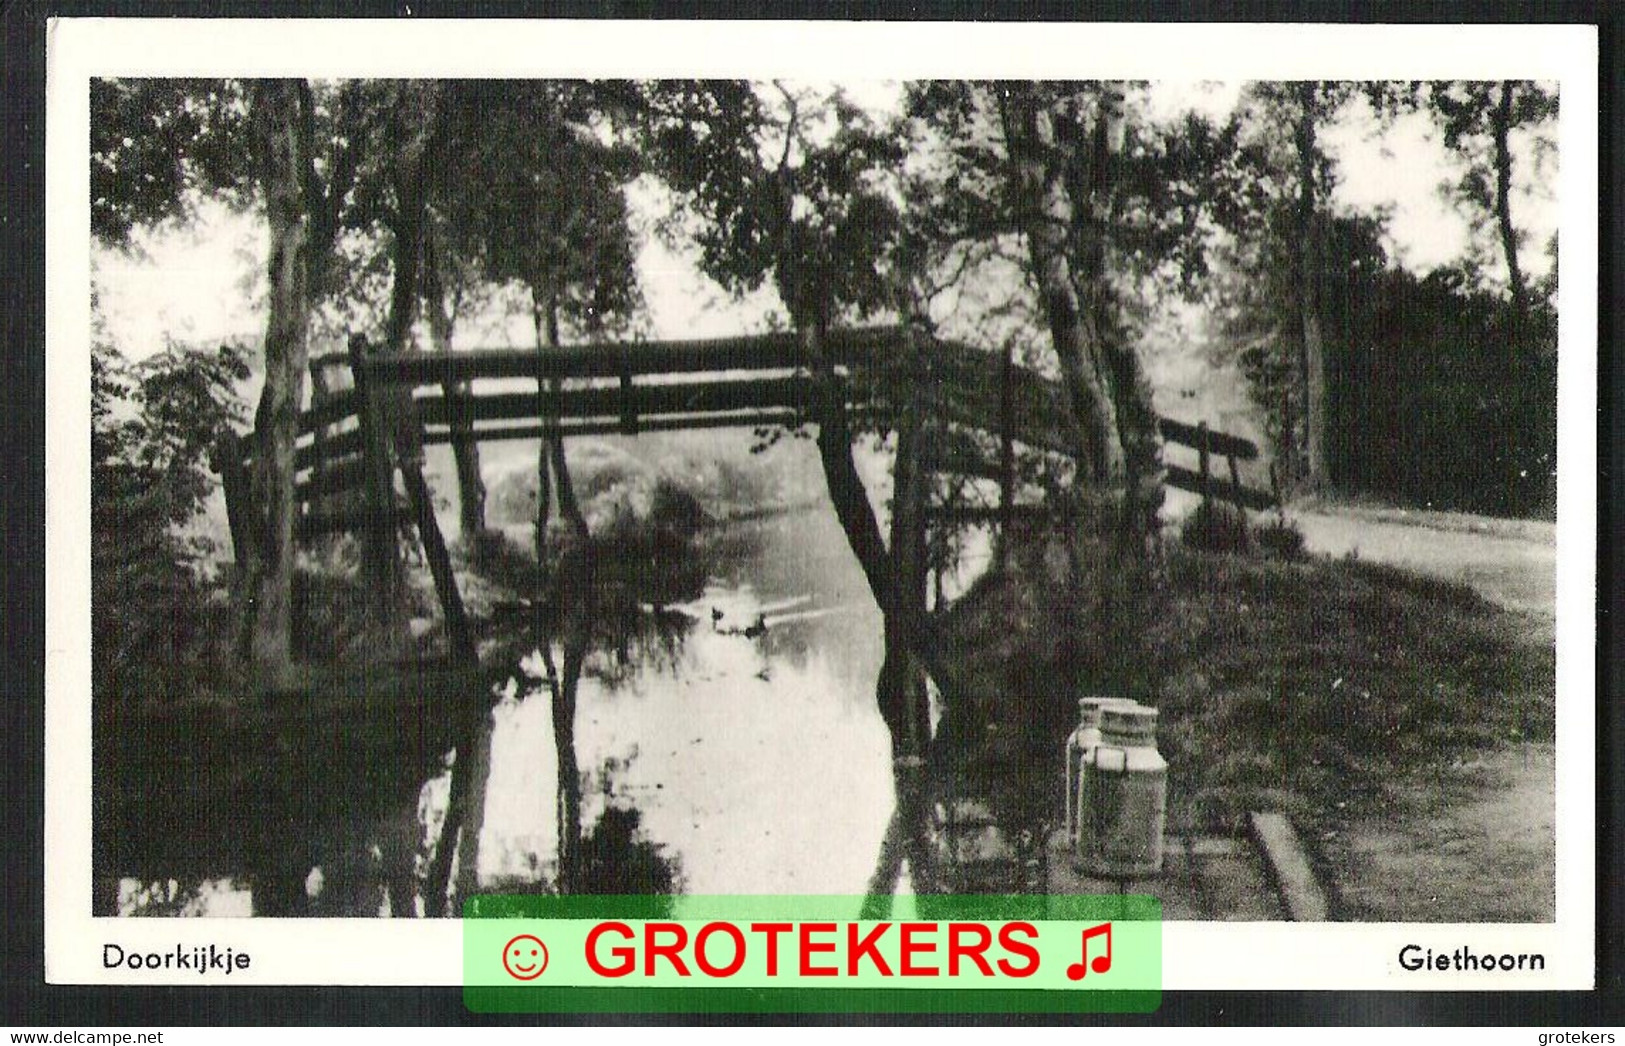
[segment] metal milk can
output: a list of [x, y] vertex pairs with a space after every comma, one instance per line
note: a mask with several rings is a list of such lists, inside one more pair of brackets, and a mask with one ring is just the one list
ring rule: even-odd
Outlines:
[[1162, 868], [1166, 797], [1166, 762], [1156, 748], [1157, 709], [1137, 706], [1104, 708], [1101, 714], [1100, 739], [1093, 749], [1086, 769], [1088, 805], [1079, 816], [1090, 821], [1092, 852], [1084, 854], [1087, 870], [1098, 878], [1129, 880], [1159, 874]]
[[1106, 708], [1122, 706], [1131, 707], [1137, 704], [1132, 699], [1092, 696], [1079, 699], [1079, 724], [1067, 741], [1065, 752], [1065, 837], [1075, 856], [1085, 858], [1091, 846], [1092, 826], [1088, 813], [1088, 772], [1094, 749], [1101, 739], [1100, 723], [1102, 714]]
[[1079, 720], [1078, 725], [1066, 741], [1064, 751], [1065, 837], [1069, 845], [1076, 846], [1080, 822], [1079, 810], [1084, 809], [1080, 802], [1080, 791], [1084, 767], [1102, 736], [1099, 728], [1102, 704], [1109, 699], [1097, 697], [1085, 697], [1078, 700]]

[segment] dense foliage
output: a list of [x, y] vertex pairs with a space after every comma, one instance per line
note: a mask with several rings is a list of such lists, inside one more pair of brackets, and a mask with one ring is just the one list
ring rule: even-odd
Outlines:
[[231, 345], [209, 352], [174, 347], [133, 365], [107, 345], [98, 343], [92, 355], [91, 544], [94, 688], [109, 707], [125, 696], [138, 699], [154, 696], [159, 688], [149, 688], [159, 675], [218, 650], [225, 610], [219, 584], [204, 574], [202, 560], [210, 548], [209, 538], [186, 534], [218, 482], [209, 472], [210, 451], [219, 434], [243, 418], [234, 386], [249, 376], [243, 351]]
[[[255, 80], [96, 80], [91, 91], [92, 230], [103, 243], [124, 248], [138, 229], [191, 216], [206, 198], [264, 211], [273, 234], [264, 410], [299, 402], [307, 330], [315, 313], [400, 349], [411, 345], [424, 298], [436, 349], [449, 352], [457, 316], [527, 294], [538, 341], [636, 333], [646, 312], [637, 269], [640, 230], [626, 190], [636, 181], [667, 207], [652, 226], [729, 291], [776, 290], [767, 321], [805, 328], [904, 315], [961, 327], [1045, 366], [1058, 363], [1099, 481], [1153, 487], [1159, 471], [1141, 337], [1182, 301], [1218, 319], [1212, 326], [1249, 378], [1286, 485], [1493, 512], [1535, 514], [1550, 505], [1555, 437], [1552, 287], [1519, 269], [1520, 201], [1548, 170], [1556, 94], [1529, 83], [1251, 84], [1221, 122], [1191, 112], [1156, 118], [1148, 84], [936, 82], [908, 84], [898, 113], [870, 112], [838, 89], [738, 81], [297, 81], [288, 92]], [[1461, 169], [1440, 203], [1467, 217], [1480, 242], [1452, 270], [1428, 275], [1404, 269], [1383, 251], [1385, 215], [1339, 209], [1333, 128], [1364, 118], [1380, 131], [1403, 116], [1423, 115]], [[282, 605], [290, 559], [267, 550], [246, 605]], [[479, 528], [478, 462], [471, 445], [460, 446], [467, 524]], [[255, 626], [267, 657], [284, 650], [285, 613]], [[292, 478], [267, 472], [255, 484], [280, 491]]]
[[1537, 306], [1529, 329], [1523, 330], [1510, 303], [1465, 281], [1460, 273], [1444, 270], [1421, 279], [1402, 269], [1385, 271], [1351, 318], [1358, 334], [1345, 340], [1333, 358], [1332, 407], [1334, 476], [1342, 489], [1388, 497], [1408, 503], [1513, 516], [1550, 516], [1556, 507], [1556, 324], [1553, 310]]
[[[1556, 423], [1556, 314], [1551, 302], [1552, 280], [1535, 286], [1529, 320], [1521, 322], [1516, 305], [1458, 266], [1420, 275], [1392, 263], [1381, 243], [1383, 230], [1378, 219], [1342, 216], [1324, 221], [1326, 256], [1317, 273], [1327, 358], [1328, 464], [1333, 488], [1346, 494], [1366, 495], [1418, 506], [1516, 516], [1550, 515], [1555, 505]], [[1247, 287], [1234, 287], [1227, 334], [1236, 345], [1278, 452], [1291, 448], [1290, 419], [1299, 415], [1291, 352], [1282, 345], [1281, 329], [1292, 322], [1287, 270], [1266, 264], [1254, 268]]]

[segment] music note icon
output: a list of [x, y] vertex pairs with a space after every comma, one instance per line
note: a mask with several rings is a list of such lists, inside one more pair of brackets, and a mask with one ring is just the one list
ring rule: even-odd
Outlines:
[[[1112, 959], [1111, 923], [1107, 922], [1083, 931], [1082, 936], [1082, 957], [1079, 962], [1069, 965], [1066, 972], [1067, 978], [1073, 982], [1084, 978], [1091, 967], [1095, 973], [1100, 974], [1110, 970]], [[1096, 956], [1090, 963], [1088, 957], [1088, 944], [1091, 938], [1105, 936], [1105, 954]]]

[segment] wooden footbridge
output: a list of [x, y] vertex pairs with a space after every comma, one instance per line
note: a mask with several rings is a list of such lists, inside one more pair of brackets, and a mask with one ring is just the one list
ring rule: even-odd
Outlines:
[[[357, 338], [345, 353], [312, 359], [312, 405], [301, 414], [296, 452], [297, 541], [352, 530], [395, 557], [403, 523], [417, 530], [442, 605], [452, 662], [387, 673], [388, 681], [318, 680], [304, 690], [311, 701], [333, 696], [333, 709], [304, 708], [293, 737], [286, 736], [283, 710], [262, 703], [229, 713], [206, 709], [133, 730], [126, 722], [105, 734], [118, 751], [99, 749], [98, 871], [130, 875], [234, 874], [227, 857], [284, 869], [283, 889], [297, 874], [311, 838], [344, 818], [367, 816], [411, 796], [444, 752], [467, 741], [469, 701], [451, 696], [466, 686], [476, 649], [421, 465], [424, 445], [725, 427], [767, 428], [811, 423], [815, 386], [795, 335], [774, 333], [707, 340], [580, 345], [538, 350], [482, 350], [445, 354], [375, 355]], [[924, 382], [936, 415], [928, 471], [998, 482], [1003, 503], [960, 512], [957, 521], [1006, 522], [1013, 519], [1014, 453], [1064, 466], [1070, 442], [1066, 400], [1058, 382], [992, 353], [952, 342], [910, 343], [896, 327], [831, 332], [826, 345], [852, 418], [871, 430], [889, 431]], [[1200, 426], [1161, 418], [1162, 437], [1198, 449], [1199, 469], [1167, 467], [1168, 484], [1258, 510], [1274, 504], [1273, 496], [1243, 484], [1237, 463], [1258, 458], [1254, 444]], [[216, 454], [239, 563], [253, 538], [249, 475], [254, 438], [226, 436]], [[245, 851], [235, 815], [267, 806], [277, 813], [254, 831], [265, 837]], [[382, 746], [367, 726], [381, 715], [398, 724]], [[1214, 475], [1212, 456], [1228, 458], [1228, 476]], [[266, 734], [280, 734], [266, 759]], [[142, 738], [172, 738], [156, 748]], [[357, 688], [371, 696], [343, 698]]]
[[[388, 473], [369, 458], [386, 448], [390, 428], [397, 447], [445, 444], [461, 439], [479, 442], [729, 427], [767, 428], [808, 423], [813, 386], [798, 338], [789, 332], [713, 339], [580, 345], [543, 349], [493, 349], [444, 354], [374, 355], [357, 341], [348, 353], [313, 358], [313, 403], [301, 416], [297, 463], [300, 537], [361, 528], [381, 512], [368, 482]], [[1058, 381], [965, 344], [936, 340], [911, 360], [895, 327], [831, 332], [827, 348], [848, 388], [848, 413], [882, 432], [891, 428], [903, 391], [921, 380], [932, 383], [942, 425], [931, 467], [935, 471], [992, 480], [1007, 479], [997, 442], [1006, 437], [1029, 452], [1061, 459], [1070, 453], [1065, 397]], [[1258, 458], [1256, 444], [1200, 426], [1164, 418], [1158, 420], [1163, 439], [1198, 449], [1200, 468], [1166, 467], [1167, 484], [1260, 511], [1275, 505], [1274, 495], [1243, 484], [1237, 463]], [[219, 459], [235, 541], [239, 538], [250, 438], [237, 439]], [[1228, 476], [1216, 476], [1209, 463], [1214, 455], [1228, 459]], [[422, 520], [410, 507], [390, 498], [391, 512]], [[361, 501], [331, 497], [349, 491], [368, 492]]]

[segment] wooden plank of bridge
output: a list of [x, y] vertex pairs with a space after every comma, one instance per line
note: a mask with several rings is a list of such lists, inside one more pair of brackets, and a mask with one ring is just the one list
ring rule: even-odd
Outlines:
[[[443, 385], [447, 380], [528, 377], [542, 385], [565, 377], [577, 380], [614, 379], [614, 385], [596, 384], [566, 390], [558, 404], [564, 419], [615, 419], [624, 430], [648, 431], [647, 420], [664, 414], [807, 408], [809, 391], [805, 379], [781, 373], [804, 365], [803, 350], [792, 335], [772, 334], [696, 341], [578, 345], [536, 350], [479, 350], [443, 357], [415, 354], [369, 357], [365, 365], [377, 382], [412, 387]], [[1008, 395], [1017, 440], [1064, 449], [1065, 404], [1053, 382], [1027, 368], [1009, 364], [1007, 376], [998, 357], [958, 343], [935, 340], [929, 349], [946, 394], [944, 406], [948, 419], [990, 430], [1006, 415], [999, 402]], [[849, 367], [858, 406], [899, 386], [900, 333], [892, 328], [830, 332], [829, 360]], [[531, 419], [543, 412], [536, 393], [494, 393], [481, 396], [471, 407], [478, 421]], [[431, 426], [448, 424], [452, 413], [445, 395], [421, 397], [422, 419]], [[710, 379], [635, 385], [636, 376], [699, 374], [709, 371], [717, 375]]]
[[[359, 428], [348, 428], [336, 432], [330, 431], [325, 433], [320, 443], [320, 452], [325, 462], [361, 452], [364, 444], [363, 435]], [[317, 458], [317, 443], [314, 439], [309, 443], [297, 444], [295, 454], [296, 470], [313, 469]], [[319, 426], [318, 430], [329, 426]]]
[[[1259, 453], [1257, 446], [1250, 441], [1240, 437], [1208, 430], [1205, 438], [1206, 444], [1213, 453], [1251, 460], [1258, 458]], [[1165, 440], [1195, 447], [1204, 439], [1202, 432], [1207, 429], [1205, 422], [1195, 426], [1169, 418], [1158, 418], [1159, 430]]]
[[[483, 378], [529, 378], [542, 380], [600, 378], [618, 379], [628, 365], [633, 376], [736, 371], [789, 370], [806, 365], [804, 349], [795, 333], [774, 333], [691, 340], [580, 344], [529, 349], [478, 349], [446, 355], [413, 353], [368, 357], [369, 374], [379, 383], [424, 386]], [[832, 364], [867, 365], [890, 356], [902, 339], [897, 328], [863, 328], [828, 332], [828, 355]]]
[[[537, 392], [484, 394], [468, 400], [478, 441], [734, 426], [789, 425], [804, 421], [812, 385], [804, 376], [762, 373], [803, 365], [802, 349], [793, 335], [771, 334], [695, 341], [580, 345], [534, 350], [478, 350], [449, 357], [422, 355], [366, 357], [362, 365], [369, 375], [398, 389], [474, 378], [529, 377], [537, 381]], [[950, 424], [1011, 437], [1031, 450], [1066, 452], [1064, 400], [1054, 382], [1028, 368], [958, 343], [937, 341], [928, 348], [942, 389], [941, 417]], [[1171, 465], [1168, 484], [1251, 508], [1271, 508], [1276, 499], [1241, 485], [1237, 460], [1257, 458], [1257, 446], [1245, 439], [1167, 418], [1157, 421], [1165, 440], [1195, 446], [1205, 459], [1196, 474]], [[867, 412], [888, 426], [887, 393], [907, 381], [899, 372], [901, 333], [892, 327], [830, 333], [829, 357], [851, 367], [851, 412]], [[419, 397], [420, 418], [431, 427], [412, 431], [414, 442], [449, 442], [459, 397], [442, 391]], [[637, 385], [639, 374], [697, 374], [718, 371], [715, 378]], [[1008, 455], [995, 466], [971, 470], [1009, 484]], [[305, 419], [305, 431], [343, 407], [334, 403], [322, 405]], [[1227, 457], [1229, 483], [1213, 476], [1212, 454]], [[614, 380], [561, 389], [562, 378]], [[316, 457], [314, 448], [301, 447], [300, 462]], [[344, 434], [345, 446], [361, 442], [358, 435]]]
[[1329, 917], [1330, 905], [1291, 821], [1279, 812], [1253, 812], [1248, 815], [1249, 826], [1263, 853], [1290, 919], [1297, 922], [1325, 922]]
[[[337, 370], [349, 364], [343, 354], [329, 353], [311, 357], [308, 364], [312, 386], [312, 413], [318, 412], [337, 395], [344, 391], [337, 383]], [[308, 463], [312, 469], [311, 483], [314, 488], [320, 488], [325, 481], [324, 474], [333, 458], [342, 455], [342, 451], [336, 451], [332, 445], [336, 434], [330, 428], [343, 419], [337, 419], [329, 423], [315, 424], [311, 429], [312, 440], [308, 452]], [[296, 447], [295, 460], [296, 469], [304, 464]], [[311, 508], [314, 513], [322, 507], [313, 497]]]
[[[637, 418], [638, 432], [646, 432], [735, 427], [792, 426], [803, 420], [800, 412], [786, 408], [781, 409], [707, 414], [690, 413]], [[624, 421], [617, 418], [589, 418], [565, 422], [558, 425], [533, 421], [510, 425], [486, 426], [473, 430], [473, 437], [481, 442], [513, 440], [533, 440], [556, 434], [566, 437], [623, 433]], [[446, 427], [425, 428], [424, 443], [432, 445], [453, 442], [454, 434]]]
[[[569, 418], [598, 417], [626, 419], [627, 414], [648, 415], [805, 407], [812, 391], [808, 379], [793, 376], [751, 377], [624, 386], [618, 384], [560, 388], [558, 379], [542, 378], [540, 392], [486, 392], [471, 397], [473, 415], [479, 421], [545, 419], [549, 424]], [[417, 397], [417, 407], [425, 424], [446, 427], [453, 416], [442, 393], [436, 392]]]
[[[324, 483], [328, 455], [326, 446], [328, 425], [317, 425], [312, 429], [310, 485], [314, 487]], [[329, 392], [326, 367], [317, 362], [327, 357], [312, 356], [308, 362], [312, 392], [311, 409], [319, 406], [327, 399]], [[310, 508], [314, 513], [320, 506], [313, 495]], [[295, 451], [295, 471], [299, 469], [298, 450], [296, 446]], [[296, 492], [296, 514], [300, 498]]]
[[[1162, 417], [1158, 427], [1167, 441], [1194, 447], [1199, 453], [1199, 468], [1197, 472], [1171, 465], [1165, 466], [1165, 484], [1201, 495], [1206, 502], [1216, 498], [1233, 503], [1241, 507], [1262, 511], [1274, 507], [1279, 501], [1274, 495], [1246, 487], [1241, 483], [1237, 459], [1252, 459], [1258, 457], [1258, 448], [1251, 441], [1224, 433], [1213, 432], [1205, 421], [1194, 426]], [[1227, 483], [1212, 476], [1211, 457], [1215, 453], [1226, 457], [1230, 479]]]
[[1053, 512], [1052, 507], [1044, 503], [1030, 502], [1014, 502], [1009, 504], [937, 506], [930, 509], [930, 518], [937, 522], [959, 524], [999, 524], [1006, 527], [1015, 520], [1030, 521], [1043, 521], [1049, 519]]
[[1173, 465], [1168, 465], [1164, 468], [1166, 485], [1198, 494], [1210, 491], [1213, 496], [1245, 508], [1262, 511], [1275, 507], [1277, 501], [1269, 494], [1243, 486], [1237, 486], [1228, 481], [1210, 478], [1205, 484], [1201, 476], [1196, 471]]
[[364, 454], [353, 454], [337, 458], [330, 458], [325, 462], [314, 466], [310, 478], [296, 485], [299, 500], [309, 501], [313, 515], [323, 509], [322, 500], [324, 496], [365, 487], [370, 475], [371, 462]]
[[318, 426], [334, 424], [359, 413], [359, 396], [356, 389], [352, 388], [335, 393], [322, 403], [313, 405], [310, 409], [301, 414], [299, 429], [301, 435], [312, 433]]

